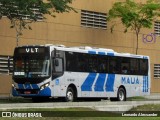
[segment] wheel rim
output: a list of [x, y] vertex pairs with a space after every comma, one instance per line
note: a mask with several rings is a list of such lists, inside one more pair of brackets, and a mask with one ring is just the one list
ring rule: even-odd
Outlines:
[[69, 101], [73, 101], [73, 93], [70, 91], [68, 91], [67, 94], [67, 100]]
[[120, 101], [124, 101], [124, 93], [121, 89], [121, 91], [119, 91], [119, 99]]

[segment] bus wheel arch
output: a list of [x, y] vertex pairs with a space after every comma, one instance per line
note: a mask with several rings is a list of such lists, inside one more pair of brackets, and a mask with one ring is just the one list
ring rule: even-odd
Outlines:
[[68, 102], [72, 102], [76, 100], [77, 96], [77, 89], [75, 85], [74, 84], [70, 84], [67, 89], [66, 94], [65, 101]]
[[117, 100], [120, 101], [126, 101], [127, 93], [125, 88], [122, 84], [118, 89], [117, 96]]

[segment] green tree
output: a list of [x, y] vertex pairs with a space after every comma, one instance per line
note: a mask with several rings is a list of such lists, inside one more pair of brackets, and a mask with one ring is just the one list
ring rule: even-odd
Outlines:
[[[125, 27], [124, 33], [125, 31], [126, 33], [129, 28], [134, 31], [135, 31], [137, 41], [136, 50], [136, 55], [138, 51], [138, 39], [141, 28], [151, 28], [154, 20], [155, 20], [156, 17], [160, 16], [159, 12], [160, 6], [160, 4], [154, 0], [147, 0], [145, 4], [134, 2], [134, 0], [127, 0], [124, 2], [118, 2], [114, 3], [113, 7], [109, 10], [109, 14], [108, 19], [109, 21], [116, 18], [120, 18], [122, 23]], [[111, 31], [113, 31], [113, 29], [116, 24], [117, 23], [114, 23], [111, 28]]]
[[[29, 25], [30, 23], [38, 21], [41, 17], [41, 19], [45, 19], [44, 15], [47, 14], [52, 16], [55, 17], [55, 13], [59, 13], [68, 12], [72, 10], [76, 11], [71, 7], [68, 5], [72, 3], [72, 0], [0, 0], [0, 18], [2, 18], [2, 16], [5, 16], [10, 20], [11, 24], [11, 28], [15, 28], [17, 36], [17, 45], [18, 47], [19, 36], [23, 34], [22, 33], [23, 29], [31, 29], [31, 27]], [[36, 13], [35, 11], [36, 9]]]

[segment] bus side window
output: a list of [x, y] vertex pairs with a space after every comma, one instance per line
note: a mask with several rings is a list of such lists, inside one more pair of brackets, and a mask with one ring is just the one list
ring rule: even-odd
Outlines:
[[139, 59], [132, 58], [130, 61], [130, 71], [131, 75], [139, 75]]
[[120, 72], [120, 66], [119, 61], [119, 57], [109, 57], [109, 73], [114, 74], [119, 74]]
[[130, 58], [125, 57], [121, 57], [121, 74], [130, 74], [131, 73], [130, 68]]
[[148, 60], [146, 59], [140, 59], [140, 74], [143, 75], [148, 75]]
[[104, 56], [98, 56], [97, 59], [97, 65], [98, 63], [97, 67], [98, 65], [97, 71], [98, 69], [98, 73], [107, 73], [107, 66], [106, 62], [107, 64], [107, 59], [104, 59], [108, 57]]

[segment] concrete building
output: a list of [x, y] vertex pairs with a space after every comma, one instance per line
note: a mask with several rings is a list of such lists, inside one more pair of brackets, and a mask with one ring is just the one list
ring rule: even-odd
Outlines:
[[[27, 45], [56, 44], [62, 44], [66, 46], [90, 46], [106, 48], [112, 49], [118, 52], [135, 53], [136, 49], [136, 37], [135, 32], [131, 31], [124, 33], [124, 26], [119, 23], [111, 34], [110, 29], [111, 23], [106, 23], [106, 15], [109, 10], [112, 6], [117, 0], [74, 0], [72, 5], [78, 13], [73, 12], [60, 14], [56, 14], [56, 17], [54, 18], [50, 16], [46, 16], [47, 18], [46, 20], [37, 22], [31, 24], [32, 30], [24, 30], [19, 42], [19, 46], [23, 45]], [[160, 80], [160, 38], [158, 34], [160, 35], [160, 22], [155, 21], [152, 29], [142, 29], [141, 34], [140, 32], [138, 44], [139, 44], [138, 54], [146, 55], [150, 56], [151, 66], [151, 92], [156, 93], [160, 92], [160, 86], [159, 88]], [[16, 33], [14, 28], [10, 28], [10, 22], [7, 18], [3, 17], [0, 21], [0, 55], [8, 55], [12, 56], [14, 49], [16, 46]], [[0, 74], [0, 95], [9, 94], [11, 90], [11, 85], [12, 79], [11, 75]], [[147, 0], [135, 0], [138, 2], [144, 2]], [[156, 32], [157, 35], [151, 34]]]

